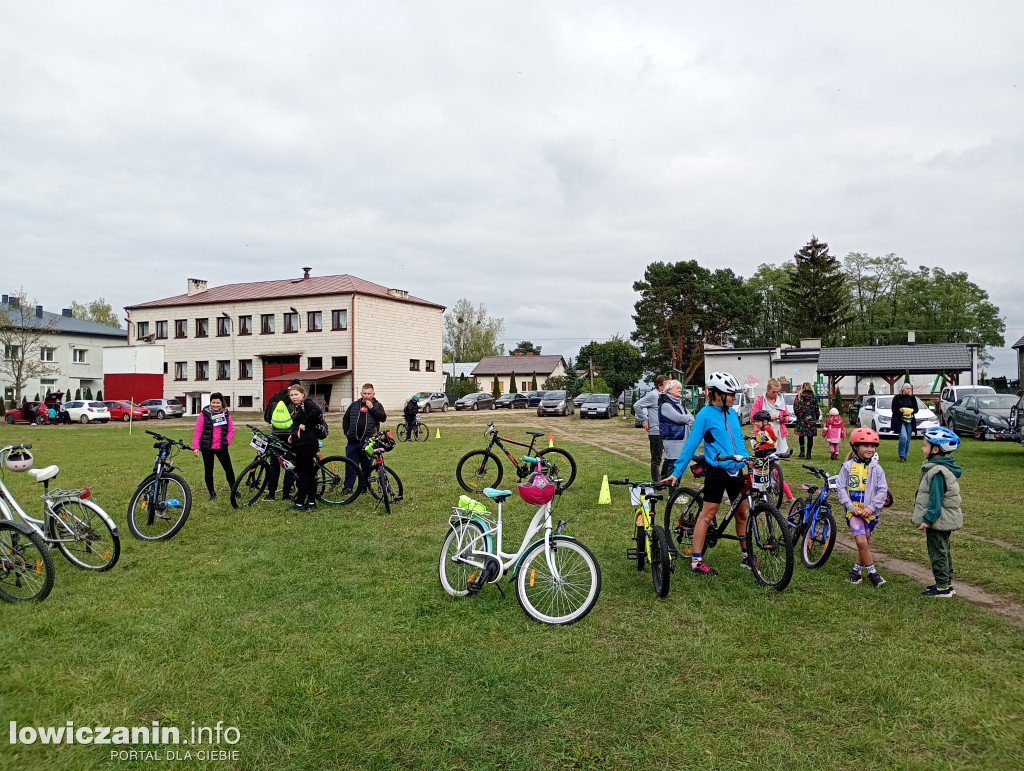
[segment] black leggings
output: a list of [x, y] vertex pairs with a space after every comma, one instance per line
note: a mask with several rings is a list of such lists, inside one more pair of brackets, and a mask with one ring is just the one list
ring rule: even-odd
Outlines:
[[235, 482], [235, 478], [228, 447], [223, 447], [218, 449], [201, 450], [205, 471], [205, 481], [210, 494], [214, 494], [213, 469], [214, 471], [214, 457], [218, 458], [225, 472], [229, 487], [233, 487]]
[[297, 490], [294, 499], [296, 505], [316, 504], [316, 492], [317, 488], [315, 459], [318, 448], [316, 444], [301, 444], [293, 448], [295, 467], [296, 486]]
[[800, 451], [804, 455], [805, 441], [806, 439], [806, 457], [810, 456], [813, 446], [814, 436], [807, 436], [799, 435]]

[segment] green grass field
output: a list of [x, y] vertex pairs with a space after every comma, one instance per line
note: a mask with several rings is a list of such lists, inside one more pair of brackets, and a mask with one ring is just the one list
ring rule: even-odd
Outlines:
[[[629, 420], [540, 419], [532, 414], [448, 415], [423, 417], [443, 438], [400, 446], [386, 458], [404, 479], [406, 498], [389, 518], [379, 515], [365, 496], [349, 507], [297, 514], [276, 503], [232, 511], [218, 467], [219, 500], [207, 501], [200, 459], [178, 456], [197, 500], [184, 530], [166, 544], [133, 540], [124, 521], [128, 499], [152, 466], [153, 448], [142, 427], [190, 439], [191, 423], [177, 422], [87, 427], [2, 427], [0, 444], [33, 441], [37, 467], [58, 463], [63, 486], [88, 485], [122, 529], [122, 559], [112, 571], [96, 575], [75, 569], [55, 552], [56, 585], [43, 605], [2, 605], [0, 715], [23, 726], [149, 726], [154, 720], [171, 727], [233, 725], [241, 735], [235, 760], [194, 760], [170, 763], [166, 747], [15, 744], [0, 752], [0, 769], [157, 768], [340, 769], [1022, 768], [1024, 758], [1024, 630], [960, 599], [937, 601], [919, 597], [920, 584], [894, 573], [879, 590], [844, 582], [853, 558], [838, 549], [823, 569], [809, 572], [798, 563], [791, 586], [781, 594], [759, 589], [730, 541], [717, 545], [706, 557], [722, 574], [711, 581], [676, 572], [667, 599], [655, 598], [649, 574], [626, 560], [633, 519], [625, 488], [612, 488], [613, 506], [597, 506], [602, 475], [642, 477], [647, 444]], [[579, 461], [580, 477], [555, 510], [600, 559], [604, 587], [595, 609], [577, 625], [558, 628], [540, 626], [524, 616], [508, 583], [470, 598], [449, 598], [440, 587], [436, 564], [450, 509], [460, 494], [454, 468], [463, 453], [484, 446], [483, 427], [491, 417], [514, 439], [533, 427], [551, 432]], [[957, 576], [1024, 602], [1024, 539], [1018, 511], [1024, 453], [1019, 446], [968, 442], [961, 452], [966, 528], [952, 539]], [[927, 563], [924, 539], [901, 514], [886, 515], [874, 540], [881, 551]], [[895, 442], [884, 442], [881, 453], [899, 509], [909, 510], [921, 463], [895, 464]], [[534, 511], [514, 497], [506, 509], [506, 530], [516, 542]], [[36, 506], [39, 489], [26, 475], [5, 474], [5, 482], [21, 501]], [[251, 458], [247, 431], [240, 427], [233, 452], [237, 472]], [[116, 749], [156, 750], [161, 760], [111, 761]], [[785, 469], [792, 484], [810, 480], [795, 463]], [[325, 451], [342, 451], [340, 427], [333, 430]]]

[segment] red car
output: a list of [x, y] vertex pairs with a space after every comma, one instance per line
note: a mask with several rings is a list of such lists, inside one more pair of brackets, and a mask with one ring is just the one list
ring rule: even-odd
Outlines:
[[56, 392], [49, 395], [44, 402], [36, 401], [29, 401], [14, 409], [5, 410], [5, 423], [12, 424], [19, 422], [34, 423], [41, 425], [48, 424], [48, 411], [51, 404], [58, 410], [63, 393]]
[[105, 401], [104, 404], [108, 409], [110, 413], [110, 418], [114, 420], [121, 420], [125, 422], [137, 420], [145, 420], [150, 418], [150, 414], [149, 409], [135, 405], [126, 400], [124, 401]]

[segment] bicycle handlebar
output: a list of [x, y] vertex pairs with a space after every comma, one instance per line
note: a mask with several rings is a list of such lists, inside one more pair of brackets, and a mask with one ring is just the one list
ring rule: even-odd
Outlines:
[[156, 433], [147, 429], [145, 433], [152, 435], [161, 441], [166, 441], [173, 445], [178, 445], [185, 449], [191, 450], [191, 446], [178, 439], [173, 438]]
[[828, 473], [824, 470], [820, 468], [804, 464], [801, 464], [803, 468], [809, 471], [814, 475], [819, 477], [826, 478], [828, 477]]
[[627, 478], [620, 480], [609, 480], [609, 485], [615, 485], [635, 487], [649, 487], [653, 489], [668, 489], [672, 486], [659, 482], [646, 482], [632, 481]]

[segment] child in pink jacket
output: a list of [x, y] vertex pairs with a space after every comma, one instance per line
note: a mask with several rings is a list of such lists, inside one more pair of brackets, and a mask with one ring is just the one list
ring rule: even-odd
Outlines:
[[829, 416], [825, 422], [823, 427], [822, 436], [827, 440], [831, 456], [831, 460], [837, 460], [841, 441], [846, 437], [844, 420], [840, 417], [837, 407], [829, 410]]

